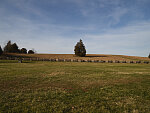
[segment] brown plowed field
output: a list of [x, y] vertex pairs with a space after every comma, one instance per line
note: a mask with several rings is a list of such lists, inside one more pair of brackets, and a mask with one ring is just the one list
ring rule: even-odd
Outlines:
[[97, 54], [87, 54], [86, 57], [78, 57], [73, 54], [8, 54], [11, 55], [17, 56], [30, 57], [38, 58], [51, 59], [55, 58], [58, 59], [76, 59], [91, 60], [104, 60], [106, 61], [111, 60], [116, 61], [114, 60], [125, 61], [132, 61], [130, 60], [136, 61], [140, 60], [141, 61], [150, 61], [150, 59], [147, 57], [130, 56], [120, 55], [113, 55]]

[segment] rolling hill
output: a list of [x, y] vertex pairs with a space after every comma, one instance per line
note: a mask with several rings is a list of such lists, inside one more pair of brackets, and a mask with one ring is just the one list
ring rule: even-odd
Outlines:
[[73, 54], [16, 54], [12, 53], [14, 54], [7, 54], [7, 56], [14, 56], [18, 57], [18, 56], [31, 58], [35, 58], [48, 59], [73, 59], [88, 60], [103, 60], [107, 61], [109, 60], [116, 61], [114, 60], [125, 61], [150, 61], [150, 59], [147, 57], [132, 56], [120, 55], [114, 55], [98, 54], [87, 54], [86, 57], [78, 57]]

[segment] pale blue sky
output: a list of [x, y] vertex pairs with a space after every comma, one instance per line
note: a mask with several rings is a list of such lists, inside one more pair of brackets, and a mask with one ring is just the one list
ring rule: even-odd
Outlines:
[[16, 42], [20, 48], [25, 47], [28, 49], [34, 48], [38, 53], [57, 53], [61, 54], [74, 53], [74, 47], [77, 42], [81, 37], [86, 47], [87, 53], [92, 54], [118, 54], [138, 56], [148, 56], [150, 49], [150, 0], [0, 0], [0, 45], [4, 46], [8, 40], [12, 40], [12, 42]]

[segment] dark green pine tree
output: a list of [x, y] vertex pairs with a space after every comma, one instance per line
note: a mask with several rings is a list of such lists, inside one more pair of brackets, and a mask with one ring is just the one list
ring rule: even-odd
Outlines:
[[148, 57], [149, 59], [150, 57], [150, 53]]
[[3, 52], [1, 46], [0, 47], [0, 54], [1, 56]]
[[12, 46], [11, 41], [8, 41], [5, 47], [4, 48], [4, 52], [7, 53], [11, 53], [12, 52], [12, 48], [11, 44]]
[[79, 40], [81, 41], [77, 42], [77, 43], [74, 50], [76, 56], [84, 57], [86, 54], [86, 50], [84, 45], [81, 39]]
[[8, 41], [5, 47], [4, 48], [4, 52], [7, 53], [19, 53], [19, 50], [17, 44], [15, 43], [12, 44], [11, 41]]
[[19, 53], [19, 51], [18, 47], [16, 43], [15, 43], [11, 45], [12, 51], [12, 53]]

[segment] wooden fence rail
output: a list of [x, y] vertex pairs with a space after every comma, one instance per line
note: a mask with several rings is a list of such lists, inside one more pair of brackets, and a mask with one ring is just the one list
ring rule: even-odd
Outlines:
[[12, 57], [3, 57], [5, 58], [0, 58], [0, 60], [18, 60], [18, 62], [27, 61], [43, 61], [58, 62], [88, 62], [103, 63], [127, 63], [134, 64], [132, 63], [141, 64], [139, 63], [149, 64], [150, 62], [148, 61], [124, 61], [126, 60], [122, 61], [116, 60], [115, 61], [111, 60], [106, 61], [104, 60], [95, 60], [87, 59], [89, 60], [77, 59], [63, 59], [51, 58], [53, 59], [49, 58], [51, 59], [37, 58], [26, 58]]

